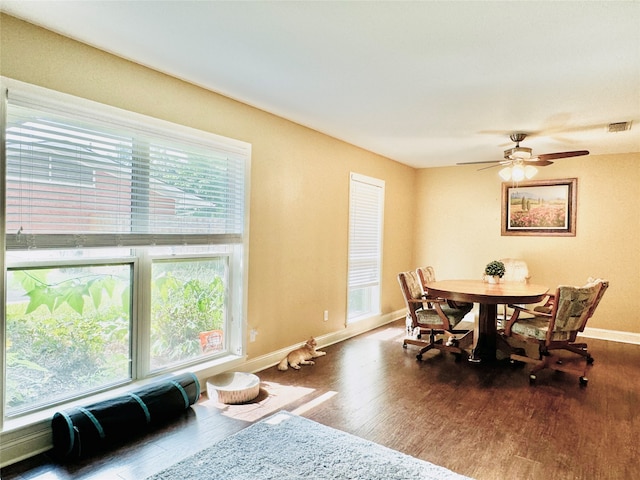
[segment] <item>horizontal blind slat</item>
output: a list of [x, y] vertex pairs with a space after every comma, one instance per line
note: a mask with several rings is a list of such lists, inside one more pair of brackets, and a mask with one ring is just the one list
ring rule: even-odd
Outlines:
[[350, 203], [349, 254], [349, 263], [348, 284], [350, 288], [379, 285], [379, 281], [381, 246], [380, 242], [381, 228], [381, 220], [380, 215], [383, 190], [379, 185], [375, 185], [352, 178], [351, 183]]
[[[165, 240], [188, 236], [192, 240], [181, 240], [180, 244], [217, 241], [221, 238], [242, 238], [244, 226], [245, 177], [246, 150], [237, 145], [226, 145], [217, 135], [215, 141], [208, 141], [207, 134], [182, 136], [143, 122], [138, 126], [126, 120], [119, 123], [111, 113], [103, 115], [82, 105], [82, 101], [65, 104], [13, 90], [8, 95], [6, 142], [7, 146], [6, 223], [9, 248], [19, 248], [23, 239], [29, 237], [36, 248], [44, 248], [49, 240], [57, 245], [77, 243], [78, 235], [93, 239], [90, 243], [102, 246], [113, 240], [119, 246], [125, 237], [135, 245], [161, 234]], [[9, 240], [10, 236], [17, 232], [24, 236]], [[105, 238], [98, 241], [97, 234]]]

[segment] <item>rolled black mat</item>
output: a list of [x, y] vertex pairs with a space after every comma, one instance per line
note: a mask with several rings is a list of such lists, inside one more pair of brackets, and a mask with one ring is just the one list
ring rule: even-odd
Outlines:
[[55, 413], [52, 419], [53, 447], [54, 454], [61, 459], [77, 459], [97, 453], [150, 430], [185, 411], [198, 400], [200, 393], [200, 384], [194, 373], [185, 373], [162, 380], [130, 393], [83, 407], [76, 407]]

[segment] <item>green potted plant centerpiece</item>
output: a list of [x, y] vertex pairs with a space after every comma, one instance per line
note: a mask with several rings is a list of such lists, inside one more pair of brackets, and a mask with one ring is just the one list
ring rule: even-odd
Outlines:
[[495, 260], [487, 264], [485, 268], [485, 278], [487, 282], [492, 283], [499, 283], [499, 279], [504, 276], [505, 271], [505, 267], [503, 263], [499, 261]]

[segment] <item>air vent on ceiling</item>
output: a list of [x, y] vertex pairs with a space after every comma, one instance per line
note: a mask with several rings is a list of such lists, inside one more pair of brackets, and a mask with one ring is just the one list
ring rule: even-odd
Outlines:
[[610, 123], [607, 127], [607, 131], [610, 133], [625, 131], [630, 129], [631, 127], [631, 122], [617, 122], [615, 123]]

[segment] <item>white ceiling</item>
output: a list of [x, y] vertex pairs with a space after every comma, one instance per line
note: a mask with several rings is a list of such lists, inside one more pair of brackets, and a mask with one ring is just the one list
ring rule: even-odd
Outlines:
[[[532, 134], [521, 144], [532, 148], [535, 154], [587, 149], [593, 154], [640, 152], [640, 1], [494, 2], [484, 1], [260, 1], [23, 1], [1, 0], [0, 8], [11, 15], [270, 112], [414, 167], [450, 166], [458, 162], [499, 160], [511, 144], [509, 133], [520, 130]], [[609, 122], [634, 121], [629, 132], [606, 133]]]

